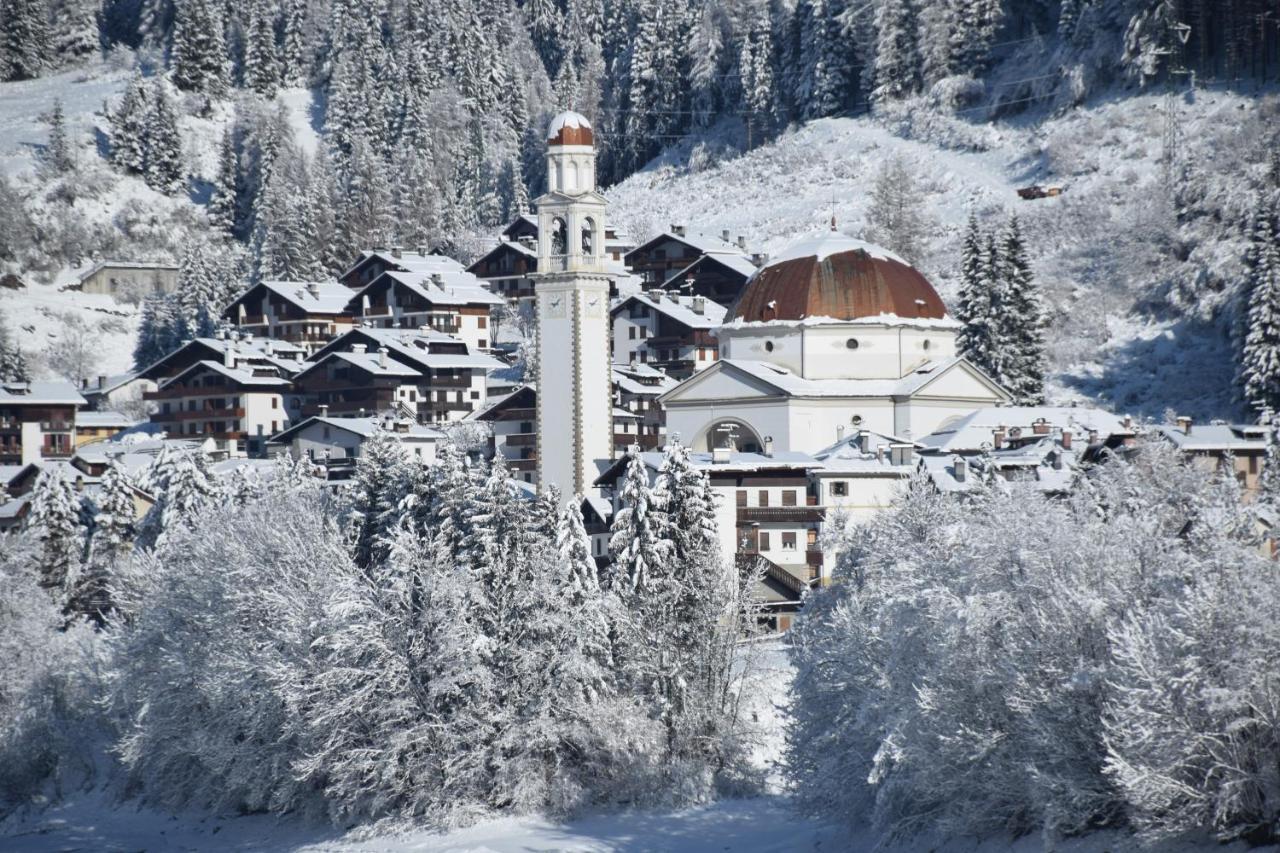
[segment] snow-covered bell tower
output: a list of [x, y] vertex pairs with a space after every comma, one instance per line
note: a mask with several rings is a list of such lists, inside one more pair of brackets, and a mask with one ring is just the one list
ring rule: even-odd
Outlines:
[[595, 155], [592, 127], [586, 118], [572, 111], [557, 115], [548, 129], [547, 171], [549, 192], [536, 200], [538, 223], [538, 271], [535, 280], [539, 349], [537, 384], [537, 457], [540, 489], [554, 484], [566, 495], [587, 493], [598, 473], [594, 461], [612, 457], [612, 425], [609, 302], [609, 280], [604, 267], [604, 219], [606, 200], [595, 190]]

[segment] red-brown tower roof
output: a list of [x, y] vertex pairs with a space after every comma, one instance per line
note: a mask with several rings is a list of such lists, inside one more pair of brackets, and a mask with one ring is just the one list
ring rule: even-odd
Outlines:
[[555, 117], [549, 126], [547, 142], [549, 146], [560, 145], [582, 145], [589, 146], [593, 145], [593, 132], [590, 122], [579, 113], [568, 111], [562, 113]]
[[752, 322], [777, 320], [790, 321], [824, 317], [842, 320], [851, 320], [888, 314], [907, 319], [944, 319], [947, 311], [940, 297], [926, 278], [903, 259], [884, 249], [835, 232], [830, 232], [819, 237], [801, 241], [758, 271], [746, 285], [725, 320]]

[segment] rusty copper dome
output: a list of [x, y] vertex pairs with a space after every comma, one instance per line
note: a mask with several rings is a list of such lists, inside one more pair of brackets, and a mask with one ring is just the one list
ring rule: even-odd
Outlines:
[[933, 287], [923, 275], [901, 258], [884, 249], [835, 232], [800, 241], [755, 273], [729, 312], [727, 321], [755, 322], [776, 320], [791, 321], [823, 317], [841, 320], [851, 320], [888, 314], [907, 319], [941, 319], [946, 317], [945, 306]]
[[582, 145], [589, 146], [593, 145], [593, 131], [590, 122], [581, 114], [571, 111], [566, 111], [555, 117], [549, 126], [547, 140], [549, 146], [562, 145]]

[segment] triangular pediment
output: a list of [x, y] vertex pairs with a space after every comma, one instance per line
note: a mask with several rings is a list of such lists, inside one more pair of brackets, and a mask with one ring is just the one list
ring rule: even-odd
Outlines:
[[1006, 402], [1012, 399], [1010, 394], [981, 370], [965, 359], [961, 358], [936, 374], [914, 390], [909, 396], [913, 398], [951, 398], [1001, 401]]
[[785, 392], [780, 388], [725, 361], [719, 361], [711, 367], [697, 373], [660, 397], [659, 401], [664, 405], [705, 401], [779, 398], [785, 396]]
[[590, 191], [579, 194], [569, 194], [556, 191], [550, 191], [534, 201], [535, 208], [545, 203], [563, 204], [568, 203], [580, 203], [585, 202], [603, 205], [607, 203], [606, 197], [595, 191]]

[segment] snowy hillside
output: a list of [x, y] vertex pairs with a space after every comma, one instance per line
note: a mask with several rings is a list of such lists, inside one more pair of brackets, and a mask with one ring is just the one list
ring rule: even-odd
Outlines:
[[[608, 191], [615, 219], [642, 239], [675, 223], [711, 232], [745, 236], [753, 249], [776, 255], [800, 235], [827, 227], [833, 213], [841, 231], [863, 236], [871, 188], [884, 161], [899, 155], [915, 174], [932, 235], [922, 267], [946, 299], [954, 304], [963, 228], [971, 209], [987, 224], [1000, 225], [1011, 212], [1020, 217], [1038, 279], [1044, 283], [1053, 308], [1050, 396], [1059, 400], [1090, 399], [1141, 415], [1159, 417], [1170, 406], [1200, 417], [1233, 415], [1231, 347], [1225, 333], [1244, 249], [1243, 225], [1251, 199], [1247, 177], [1259, 172], [1266, 122], [1274, 120], [1275, 96], [1267, 99], [1223, 91], [1202, 91], [1177, 103], [1182, 135], [1180, 162], [1210, 213], [1179, 228], [1163, 200], [1160, 163], [1165, 116], [1163, 96], [1112, 97], [1059, 116], [1034, 116], [987, 124], [942, 114], [923, 102], [905, 104], [882, 117], [829, 118], [798, 127], [772, 143], [741, 155], [714, 142], [690, 143]], [[1032, 183], [1064, 187], [1062, 196], [1023, 202], [1015, 191]]]

